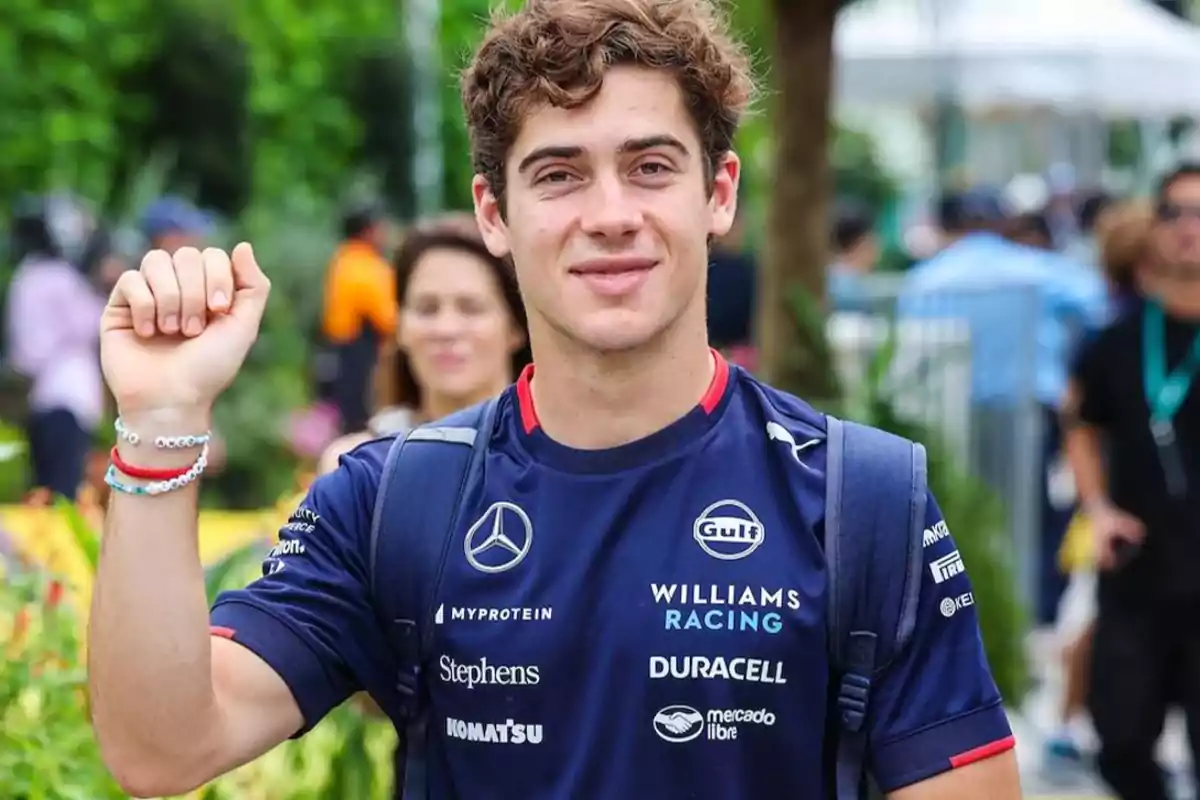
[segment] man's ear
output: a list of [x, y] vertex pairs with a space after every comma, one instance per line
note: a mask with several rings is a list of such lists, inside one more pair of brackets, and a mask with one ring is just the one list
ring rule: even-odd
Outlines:
[[476, 221], [486, 247], [494, 257], [503, 258], [509, 255], [508, 234], [500, 202], [483, 176], [478, 174], [473, 178], [472, 189]]
[[709, 202], [710, 216], [710, 235], [718, 238], [727, 235], [731, 229], [737, 214], [738, 192], [740, 177], [740, 160], [736, 153], [729, 151], [718, 165], [714, 174]]

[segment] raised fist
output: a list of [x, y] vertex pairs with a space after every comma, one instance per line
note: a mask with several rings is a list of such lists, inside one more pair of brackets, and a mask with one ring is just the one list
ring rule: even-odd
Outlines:
[[181, 248], [172, 256], [159, 249], [146, 254], [138, 270], [124, 273], [115, 286], [104, 311], [101, 324], [101, 359], [104, 376], [121, 413], [175, 408], [208, 409], [236, 375], [257, 335], [271, 285], [258, 265], [250, 245], [242, 242], [230, 254], [218, 249]]

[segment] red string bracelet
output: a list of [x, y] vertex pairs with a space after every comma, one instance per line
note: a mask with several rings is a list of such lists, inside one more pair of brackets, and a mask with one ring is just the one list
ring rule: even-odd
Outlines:
[[165, 481], [181, 477], [191, 469], [191, 465], [179, 468], [153, 468], [137, 467], [129, 464], [120, 457], [117, 447], [113, 446], [110, 456], [113, 464], [119, 471], [132, 478], [157, 481]]

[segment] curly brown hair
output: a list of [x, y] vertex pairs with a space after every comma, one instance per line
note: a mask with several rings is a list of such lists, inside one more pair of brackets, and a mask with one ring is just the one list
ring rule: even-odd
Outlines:
[[736, 131], [753, 98], [755, 89], [746, 49], [729, 35], [726, 21], [712, 0], [529, 0], [519, 12], [494, 14], [489, 31], [461, 80], [462, 98], [470, 131], [474, 170], [484, 177], [503, 210], [505, 162], [526, 115], [542, 103], [568, 109], [585, 105], [600, 92], [605, 72], [613, 66], [632, 65], [674, 72], [703, 146], [709, 180], [731, 148]]

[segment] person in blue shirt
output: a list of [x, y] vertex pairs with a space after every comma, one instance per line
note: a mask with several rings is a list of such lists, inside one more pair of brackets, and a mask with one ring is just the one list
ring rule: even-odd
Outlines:
[[[514, 265], [526, 305], [534, 364], [501, 397], [479, 500], [462, 509], [439, 591], [432, 657], [422, 681], [430, 716], [429, 799], [689, 798], [819, 800], [829, 794], [830, 669], [826, 650], [826, 571], [822, 547], [826, 417], [725, 362], [708, 346], [704, 314], [708, 240], [725, 234], [734, 218], [740, 163], [730, 144], [753, 91], [746, 57], [705, 1], [535, 0], [493, 23], [464, 78], [463, 95], [472, 136], [476, 216], [488, 248]], [[105, 316], [103, 361], [124, 426], [110, 478], [119, 487], [107, 523], [89, 638], [92, 710], [102, 752], [116, 779], [133, 795], [171, 795], [189, 790], [308, 730], [355, 691], [366, 689], [388, 715], [398, 713], [397, 662], [368, 577], [370, 519], [388, 439], [361, 445], [315, 485], [284, 526], [260, 581], [222, 596], [208, 614], [197, 551], [194, 479], [170, 479], [150, 496], [131, 471], [186, 469], [198, 458], [192, 437], [207, 429], [212, 401], [234, 377], [256, 333], [270, 287], [246, 243], [232, 251], [153, 253], [115, 289]], [[933, 501], [928, 503], [917, 628], [909, 645], [876, 679], [869, 719], [870, 771], [889, 797], [911, 800], [1020, 797], [1011, 731], [983, 654], [971, 586], [950, 533]], [[183, 313], [205, 316], [204, 332], [180, 339], [160, 335], [162, 319]], [[790, 428], [767, 428], [772, 406], [788, 411]]]
[[969, 328], [971, 361], [972, 445], [987, 480], [1003, 491], [1040, 499], [1036, 518], [1018, 521], [1023, 528], [1034, 526], [1038, 533], [1036, 612], [1041, 624], [1052, 623], [1066, 582], [1057, 567], [1057, 554], [1072, 510], [1053, 499], [1047, 487], [1061, 459], [1057, 412], [1066, 386], [1069, 357], [1082, 335], [1103, 325], [1109, 309], [1107, 290], [1100, 272], [1048, 249], [1013, 241], [1013, 232], [1028, 241], [1049, 240], [1048, 224], [1036, 216], [1012, 222], [999, 198], [983, 188], [943, 197], [938, 215], [950, 241], [937, 255], [913, 267], [905, 277], [897, 303], [897, 315], [906, 320], [962, 320]]

